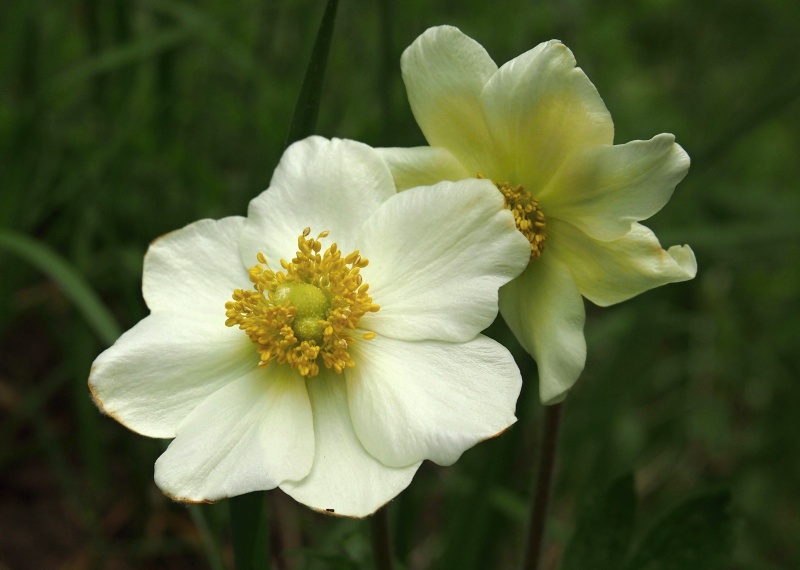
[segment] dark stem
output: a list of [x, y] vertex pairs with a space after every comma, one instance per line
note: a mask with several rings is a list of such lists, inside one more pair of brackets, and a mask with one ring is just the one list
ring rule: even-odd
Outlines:
[[559, 403], [554, 405], [545, 407], [544, 423], [541, 441], [541, 449], [537, 469], [533, 506], [529, 526], [528, 546], [524, 566], [524, 570], [537, 570], [539, 565], [550, 497], [551, 484], [554, 471], [561, 410], [563, 404]]
[[387, 511], [387, 507], [384, 506], [371, 517], [373, 547], [373, 551], [375, 562], [375, 567], [379, 570], [393, 570], [393, 561], [390, 537]]
[[269, 514], [269, 548], [273, 567], [277, 570], [286, 570], [287, 566], [284, 556], [283, 520], [280, 509], [278, 507], [275, 493], [269, 493], [267, 499], [267, 506]]
[[270, 568], [269, 553], [269, 540], [265, 510], [265, 494], [262, 490], [233, 497], [228, 500], [232, 530], [235, 570], [261, 570]]

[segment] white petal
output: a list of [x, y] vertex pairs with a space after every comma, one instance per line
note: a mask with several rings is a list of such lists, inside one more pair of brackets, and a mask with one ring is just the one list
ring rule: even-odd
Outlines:
[[254, 491], [274, 488], [284, 481], [301, 479], [309, 473], [314, 455], [314, 440], [311, 407], [303, 379], [287, 366], [273, 365], [265, 369], [257, 368], [245, 377], [222, 388], [203, 401], [179, 427], [177, 437], [155, 464], [155, 481], [165, 494], [177, 500], [192, 502], [214, 501]]
[[248, 274], [239, 257], [238, 248], [239, 237], [246, 219], [240, 217], [230, 217], [219, 220], [201, 220], [159, 238], [151, 244], [144, 259], [143, 286], [144, 299], [152, 312], [169, 311], [206, 319], [218, 323], [225, 323], [225, 304], [231, 297], [233, 290], [249, 284]]
[[498, 68], [481, 45], [451, 26], [441, 26], [428, 29], [407, 48], [401, 58], [402, 73], [413, 113], [430, 146], [447, 148], [464, 164], [477, 169], [469, 174], [474, 177], [477, 172], [491, 170], [491, 154], [486, 152], [490, 142], [489, 130], [483, 115], [480, 97], [485, 84]]
[[467, 170], [449, 151], [442, 148], [434, 147], [415, 147], [413, 148], [381, 148], [375, 149], [387, 164], [393, 176], [398, 191], [418, 186], [427, 186], [435, 184], [441, 181], [453, 181], [474, 177], [478, 173]]
[[399, 467], [427, 458], [443, 466], [453, 464], [465, 450], [486, 439], [498, 435], [516, 421], [514, 412], [521, 385], [519, 371], [510, 353], [500, 344], [482, 335], [467, 343], [451, 343], [436, 341], [405, 342], [378, 336], [372, 340], [359, 342], [352, 348], [356, 366], [347, 372], [349, 406], [356, 432], [366, 449], [385, 464]]
[[488, 180], [470, 179], [454, 183], [446, 181], [435, 186], [410, 189], [390, 199], [365, 223], [359, 239], [362, 253], [371, 263], [361, 272], [374, 300], [382, 309], [363, 317], [359, 326], [386, 336], [407, 340], [435, 339], [453, 341], [470, 340], [493, 321], [497, 313], [497, 289], [524, 270], [529, 257], [529, 242], [516, 230], [511, 213], [504, 209], [502, 196]]
[[324, 230], [330, 231], [330, 240], [337, 243], [342, 251], [349, 253], [355, 249], [353, 237], [361, 223], [385, 200], [396, 193], [391, 175], [386, 164], [372, 148], [354, 141], [334, 139], [329, 141], [321, 137], [313, 136], [293, 144], [287, 149], [274, 173], [269, 189], [250, 202], [247, 221], [241, 240], [241, 259], [248, 268], [255, 265], [257, 252], [264, 253], [272, 269], [280, 269], [280, 259], [292, 260], [297, 251], [297, 240], [306, 226], [310, 228], [314, 237]]
[[548, 246], [557, 257], [568, 265], [582, 294], [597, 305], [606, 306], [626, 300], [643, 292], [661, 285], [689, 280], [695, 277], [697, 269], [696, 260], [690, 246], [674, 246], [665, 251], [652, 231], [638, 223], [634, 224], [630, 232], [620, 239], [608, 242], [594, 239], [569, 224], [558, 221], [549, 225]]
[[597, 91], [581, 69], [575, 67], [575, 60], [569, 49], [555, 40], [541, 44], [503, 65], [487, 84], [483, 93], [484, 112], [491, 130], [492, 140], [500, 171], [483, 173], [498, 182], [524, 185], [535, 197], [570, 153], [585, 147], [613, 143], [613, 124], [609, 113]]
[[684, 150], [674, 142], [674, 135], [661, 134], [648, 141], [633, 141], [623, 145], [594, 147], [575, 154], [568, 159], [548, 187], [536, 197], [546, 209], [546, 215], [568, 221], [596, 239], [607, 241], [620, 238], [630, 231], [633, 223], [650, 217], [660, 210], [668, 201], [677, 185], [687, 173], [690, 161]]
[[582, 298], [567, 267], [554, 258], [551, 252], [545, 249], [544, 254], [530, 265], [522, 275], [500, 290], [500, 312], [522, 346], [537, 362], [539, 379], [540, 399], [545, 404], [551, 404], [562, 400], [584, 369], [586, 357], [586, 344], [583, 332], [585, 312]]
[[369, 454], [360, 443], [354, 431], [348, 408], [345, 382], [342, 376], [324, 372], [307, 382], [313, 410], [316, 450], [314, 461], [310, 474], [301, 481], [284, 483], [279, 487], [296, 500], [316, 510], [343, 516], [363, 517], [371, 514], [407, 487], [419, 466], [420, 462], [398, 469], [388, 467]]
[[167, 438], [175, 437], [178, 424], [204, 399], [222, 386], [239, 378], [257, 365], [258, 357], [250, 340], [241, 330], [224, 326], [225, 314], [221, 311], [216, 323], [207, 319], [195, 319], [192, 314], [158, 313], [150, 315], [120, 337], [113, 346], [104, 351], [93, 363], [89, 380], [89, 386], [100, 408], [131, 429], [146, 436]]

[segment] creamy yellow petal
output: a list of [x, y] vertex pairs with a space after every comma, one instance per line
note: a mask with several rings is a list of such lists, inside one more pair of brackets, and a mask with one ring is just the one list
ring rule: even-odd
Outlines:
[[467, 343], [432, 341], [405, 342], [379, 336], [368, 342], [358, 343], [354, 348], [355, 367], [346, 373], [349, 408], [357, 436], [368, 451], [388, 466], [402, 467], [428, 458], [440, 465], [452, 465], [465, 450], [502, 432], [515, 422], [514, 410], [521, 387], [519, 371], [509, 351], [494, 340], [479, 335]]
[[403, 340], [444, 340], [454, 342], [467, 342], [490, 325], [497, 315], [497, 292], [500, 287], [521, 273], [527, 265], [530, 253], [530, 244], [515, 227], [511, 213], [504, 208], [501, 195], [488, 180], [469, 179], [454, 183], [446, 181], [431, 187], [409, 189], [388, 200], [365, 222], [358, 240], [363, 246], [360, 251], [370, 262], [361, 272], [373, 300], [381, 309], [362, 318], [359, 326], [385, 336]]
[[158, 312], [147, 317], [122, 335], [113, 346], [105, 350], [93, 363], [89, 380], [89, 386], [96, 403], [105, 412], [130, 429], [150, 437], [172, 438], [176, 436], [179, 423], [203, 400], [223, 386], [237, 380], [253, 368], [255, 355], [250, 342], [242, 332], [224, 327], [224, 306], [217, 311], [217, 323], [210, 319], [195, 319], [193, 314]]
[[537, 361], [541, 402], [547, 404], [562, 401], [583, 370], [586, 358], [586, 344], [583, 332], [585, 317], [583, 301], [569, 269], [547, 251], [522, 274], [500, 290], [500, 313], [522, 346]]
[[309, 227], [315, 236], [324, 231], [330, 231], [331, 241], [336, 242], [341, 250], [349, 252], [359, 248], [353, 240], [359, 226], [359, 221], [366, 218], [384, 201], [397, 194], [388, 168], [373, 149], [362, 143], [350, 140], [336, 139], [328, 140], [318, 136], [312, 136], [292, 144], [284, 153], [273, 175], [269, 188], [249, 203], [247, 220], [241, 233], [239, 244], [242, 263], [248, 268], [254, 266], [258, 252], [262, 252], [273, 267], [279, 267], [280, 259], [291, 260], [297, 252], [297, 240], [304, 228]]
[[463, 164], [478, 170], [490, 170], [491, 165], [489, 128], [484, 120], [480, 98], [485, 84], [498, 68], [482, 46], [452, 26], [441, 26], [427, 30], [402, 54], [401, 66], [411, 108], [419, 126], [431, 146], [445, 148], [455, 155]]
[[622, 238], [612, 241], [599, 241], [589, 236], [574, 226], [560, 221], [552, 221], [549, 225], [548, 252], [567, 264], [583, 296], [600, 306], [608, 306], [628, 299], [648, 290], [666, 284], [693, 279], [698, 268], [694, 254], [688, 245], [671, 247], [667, 250], [663, 249], [652, 231], [638, 223], [633, 224], [631, 231]]
[[286, 481], [279, 488], [296, 500], [316, 510], [349, 517], [364, 517], [373, 513], [393, 498], [409, 485], [421, 462], [398, 468], [388, 467], [367, 452], [360, 442], [354, 430], [349, 411], [345, 383], [341, 376], [325, 372], [306, 382], [313, 410], [314, 431], [316, 452], [311, 470], [307, 477], [299, 481]]
[[391, 172], [398, 191], [420, 186], [430, 186], [442, 181], [455, 181], [475, 177], [476, 173], [468, 170], [450, 152], [443, 148], [431, 147], [396, 148], [381, 148], [375, 149], [381, 158], [385, 161]]
[[254, 366], [249, 374], [224, 386], [204, 400], [178, 427], [178, 435], [155, 464], [155, 481], [164, 492], [174, 499], [190, 502], [214, 501], [250, 492], [274, 488], [284, 481], [301, 479], [309, 473], [315, 453], [314, 433], [310, 401], [303, 380], [288, 367], [271, 366], [266, 369]]
[[621, 238], [630, 231], [633, 223], [646, 219], [658, 212], [668, 201], [677, 185], [687, 173], [690, 162], [687, 153], [675, 142], [672, 134], [661, 134], [647, 141], [633, 141], [622, 145], [593, 147], [573, 154], [563, 165], [555, 177], [536, 198], [545, 205], [547, 216], [569, 221], [594, 238], [606, 241]]
[[497, 170], [483, 173], [498, 182], [522, 184], [535, 196], [555, 174], [568, 155], [581, 148], [613, 143], [613, 124], [609, 113], [595, 87], [580, 68], [575, 67], [575, 60], [569, 49], [559, 42], [552, 41], [541, 44], [503, 65], [487, 83], [482, 96], [484, 112], [492, 137], [492, 150]]
[[151, 243], [144, 258], [143, 283], [143, 295], [148, 307], [153, 313], [168, 312], [190, 315], [197, 320], [206, 320], [211, 324], [224, 320], [224, 305], [233, 289], [249, 282], [247, 270], [238, 257], [238, 240], [246, 221], [243, 217], [229, 217], [218, 220], [200, 220], [158, 238]]

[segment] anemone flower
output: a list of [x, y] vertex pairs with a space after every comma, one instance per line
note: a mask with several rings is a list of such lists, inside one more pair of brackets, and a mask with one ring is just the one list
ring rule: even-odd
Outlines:
[[576, 62], [570, 50], [558, 41], [545, 42], [498, 68], [482, 46], [452, 26], [427, 29], [402, 55], [401, 65], [411, 109], [430, 147], [378, 149], [392, 171], [398, 190], [476, 177], [490, 179], [505, 199], [506, 207], [513, 212], [518, 229], [531, 244], [527, 270], [500, 290], [500, 312], [522, 346], [538, 363], [541, 400], [545, 403], [561, 402], [582, 372], [586, 358], [584, 297], [601, 307], [618, 303], [660, 285], [692, 279], [696, 273], [696, 259], [688, 245], [663, 249], [652, 231], [638, 223], [662, 209], [689, 168], [689, 157], [669, 133], [646, 140], [613, 145], [613, 123], [602, 98]]
[[469, 447], [510, 427], [522, 379], [508, 350], [480, 333], [497, 315], [498, 289], [525, 269], [529, 247], [490, 181], [472, 180], [397, 193], [389, 170], [373, 149], [355, 142], [312, 137], [291, 146], [283, 156], [268, 189], [249, 204], [248, 216], [198, 221], [154, 241], [144, 258], [143, 295], [151, 313], [96, 359], [88, 383], [99, 408], [142, 436], [174, 439], [155, 465], [155, 482], [168, 497], [187, 502], [209, 502], [275, 486], [313, 509], [345, 516], [367, 516], [407, 487], [423, 459], [449, 466]]

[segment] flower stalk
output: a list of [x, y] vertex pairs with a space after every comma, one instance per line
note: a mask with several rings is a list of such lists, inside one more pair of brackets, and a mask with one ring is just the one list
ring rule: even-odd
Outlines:
[[539, 565], [551, 491], [553, 475], [555, 468], [557, 445], [561, 413], [563, 403], [544, 407], [543, 428], [540, 447], [540, 454], [537, 469], [533, 503], [528, 530], [528, 543], [523, 568], [527, 570], [537, 570]]
[[375, 567], [379, 570], [393, 570], [393, 560], [388, 518], [387, 507], [383, 507], [376, 512], [371, 518], [373, 552]]
[[265, 496], [263, 492], [258, 491], [229, 498], [229, 506], [233, 540], [234, 557], [236, 570], [258, 570], [270, 568], [270, 558], [266, 514]]

